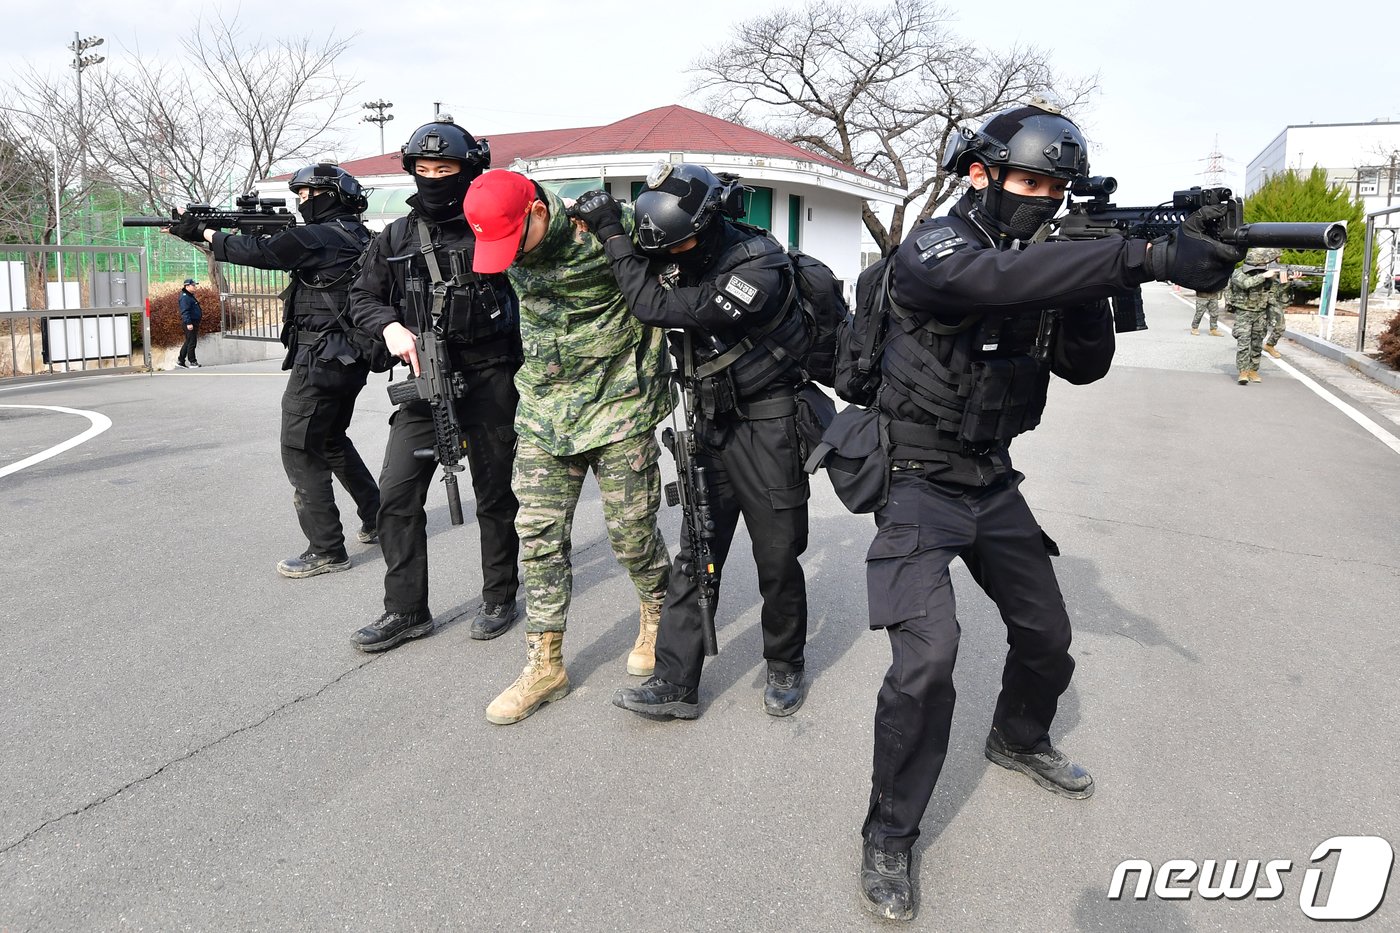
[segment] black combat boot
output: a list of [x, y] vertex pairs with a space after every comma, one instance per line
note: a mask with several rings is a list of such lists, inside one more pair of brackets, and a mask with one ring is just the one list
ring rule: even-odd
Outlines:
[[348, 570], [351, 564], [347, 554], [343, 550], [338, 553], [320, 554], [309, 550], [296, 557], [284, 559], [277, 564], [277, 571], [282, 575], [289, 578], [303, 578], [322, 574]]
[[987, 759], [1005, 768], [1025, 773], [1041, 786], [1059, 795], [1074, 799], [1085, 799], [1092, 795], [1094, 788], [1093, 779], [1086, 770], [1052, 747], [1048, 751], [1033, 753], [1014, 750], [1006, 744], [998, 729], [993, 727], [986, 741], [985, 752]]
[[356, 536], [358, 541], [362, 543], [369, 544], [377, 542], [379, 537], [377, 526], [370, 523], [363, 523]]
[[782, 671], [769, 668], [763, 700], [765, 713], [777, 717], [783, 717], [791, 715], [799, 709], [805, 700], [806, 687], [803, 671]]
[[483, 603], [470, 629], [470, 638], [477, 640], [487, 640], [496, 638], [509, 629], [518, 616], [517, 603], [513, 600], [507, 603]]
[[653, 676], [634, 688], [622, 687], [614, 694], [613, 701], [615, 706], [646, 715], [684, 719], [695, 719], [699, 717], [698, 688], [672, 684]]
[[860, 876], [860, 891], [863, 904], [869, 912], [884, 919], [903, 921], [912, 920], [915, 914], [912, 883], [910, 875], [910, 855], [906, 852], [887, 852], [868, 842], [864, 844]]
[[354, 633], [351, 640], [354, 647], [364, 652], [376, 652], [391, 649], [406, 640], [429, 634], [435, 629], [435, 623], [429, 612], [424, 611], [408, 612], [386, 612], [377, 620]]

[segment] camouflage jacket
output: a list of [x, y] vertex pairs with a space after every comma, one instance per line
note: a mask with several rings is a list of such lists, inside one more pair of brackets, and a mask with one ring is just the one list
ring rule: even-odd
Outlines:
[[[565, 204], [551, 192], [546, 192], [550, 218], [543, 242], [508, 268], [508, 275], [520, 301], [520, 322], [524, 364], [514, 377], [520, 397], [515, 423], [519, 436], [556, 456], [572, 455], [654, 430], [673, 405], [665, 371], [663, 331], [643, 324], [630, 314], [602, 247], [591, 233], [581, 231], [565, 214]], [[624, 206], [623, 223], [630, 233], [634, 222], [630, 206]]]
[[1256, 311], [1264, 310], [1269, 304], [1272, 291], [1270, 277], [1264, 274], [1249, 274], [1242, 265], [1233, 272], [1230, 279], [1230, 304], [1238, 310]]

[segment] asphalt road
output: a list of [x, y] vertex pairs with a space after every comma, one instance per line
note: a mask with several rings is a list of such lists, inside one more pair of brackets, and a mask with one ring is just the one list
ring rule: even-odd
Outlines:
[[[888, 930], [862, 913], [855, 888], [860, 826], [867, 801], [874, 697], [890, 655], [884, 636], [866, 629], [863, 559], [874, 523], [845, 513], [823, 477], [815, 482], [807, 568], [811, 607], [808, 703], [787, 721], [762, 713], [758, 591], [744, 542], [737, 542], [719, 613], [721, 655], [707, 667], [697, 722], [652, 722], [610, 706], [636, 626], [636, 598], [609, 551], [592, 480], [575, 522], [576, 588], [565, 654], [575, 691], [517, 726], [490, 726], [482, 711], [523, 665], [523, 633], [473, 643], [466, 620], [479, 604], [476, 528], [450, 528], [440, 487], [430, 497], [432, 607], [447, 622], [436, 634], [377, 657], [352, 651], [347, 636], [379, 613], [383, 564], [377, 547], [351, 544], [352, 571], [293, 582], [274, 573], [275, 562], [302, 549], [276, 447], [281, 376], [269, 363], [0, 389], [0, 469], [89, 428], [83, 416], [3, 405], [59, 406], [103, 413], [113, 427], [76, 448], [0, 479], [2, 653], [0, 657], [0, 930]], [[1149, 331], [1123, 337], [1111, 376], [1089, 388], [1055, 384], [1043, 425], [1012, 448], [1033, 509], [1065, 555], [1055, 562], [1075, 627], [1077, 671], [1055, 727], [1055, 740], [1096, 775], [1091, 801], [1064, 801], [982, 758], [1004, 650], [1004, 626], [960, 564], [954, 569], [962, 628], [958, 705], [947, 766], [926, 817], [915, 864], [922, 905], [913, 930], [1269, 931], [1313, 928], [1298, 903], [1313, 847], [1335, 835], [1373, 835], [1400, 842], [1396, 739], [1400, 732], [1396, 592], [1400, 585], [1400, 457], [1266, 359], [1262, 386], [1233, 383], [1233, 341], [1186, 334], [1190, 310], [1163, 288], [1148, 289]], [[1280, 899], [1108, 899], [1113, 868], [1125, 859], [1290, 859]], [[351, 436], [377, 465], [390, 409], [378, 377], [363, 394]], [[1361, 929], [1400, 926], [1400, 894], [1394, 893]], [[678, 540], [675, 510], [664, 510], [668, 541]]]

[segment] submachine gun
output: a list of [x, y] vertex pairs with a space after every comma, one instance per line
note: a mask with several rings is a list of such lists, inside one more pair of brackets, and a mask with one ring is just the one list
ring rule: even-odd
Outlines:
[[[675, 374], [680, 408], [684, 414], [685, 430], [676, 430], [674, 409], [672, 415], [673, 425], [662, 430], [662, 442], [675, 459], [677, 480], [664, 486], [667, 506], [681, 505], [685, 534], [690, 553], [690, 562], [681, 568], [695, 584], [698, 592], [697, 603], [701, 619], [705, 655], [712, 657], [718, 653], [715, 625], [715, 604], [717, 585], [714, 558], [710, 543], [716, 530], [711, 511], [707, 472], [696, 460], [695, 420], [686, 385], [679, 374]], [[684, 356], [691, 360], [687, 336]]]
[[[1090, 240], [1113, 236], [1150, 240], [1169, 234], [1199, 208], [1223, 203], [1227, 214], [1207, 229], [1219, 241], [1244, 248], [1273, 247], [1288, 249], [1337, 249], [1347, 241], [1345, 223], [1243, 223], [1243, 202], [1233, 196], [1230, 188], [1197, 186], [1174, 192], [1171, 202], [1149, 207], [1119, 207], [1108, 200], [1117, 188], [1116, 179], [1105, 175], [1073, 179], [1068, 212], [1054, 222], [1052, 239]], [[1112, 299], [1117, 333], [1147, 329], [1139, 289]], [[1088, 200], [1074, 201], [1074, 195]]]
[[[260, 198], [255, 191], [236, 197], [234, 209], [217, 208], [205, 203], [188, 203], [183, 213], [196, 217], [207, 226], [222, 229], [234, 229], [249, 235], [273, 234], [297, 223], [296, 215], [286, 210], [286, 198]], [[168, 227], [181, 220], [182, 213], [172, 207], [170, 217], [134, 216], [122, 218], [122, 227]]]
[[389, 398], [394, 405], [423, 399], [430, 404], [434, 427], [434, 447], [414, 449], [413, 456], [421, 460], [435, 460], [441, 464], [452, 526], [464, 523], [457, 474], [464, 470], [461, 460], [464, 444], [454, 402], [466, 391], [462, 374], [452, 370], [444, 337], [426, 328], [416, 339], [420, 374], [386, 386]]

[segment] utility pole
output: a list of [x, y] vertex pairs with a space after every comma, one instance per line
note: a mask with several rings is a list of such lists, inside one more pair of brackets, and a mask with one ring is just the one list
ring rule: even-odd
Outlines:
[[364, 103], [362, 109], [375, 111], [362, 117], [362, 122], [378, 123], [381, 143], [379, 151], [382, 155], [385, 151], [384, 125], [389, 121], [394, 120], [394, 115], [385, 112], [393, 107], [394, 103], [381, 99]]
[[[77, 126], [79, 164], [78, 171], [78, 192], [85, 198], [84, 190], [85, 182], [85, 157], [87, 130], [84, 119], [82, 80], [82, 72], [87, 68], [105, 61], [105, 57], [97, 54], [85, 55], [83, 53], [104, 43], [104, 38], [95, 36], [81, 38], [79, 32], [75, 31], [74, 40], [68, 47], [73, 53], [74, 57], [70, 65], [75, 71], [77, 95]], [[83, 226], [85, 238], [90, 243], [92, 238], [85, 222]], [[90, 222], [90, 215], [84, 219]]]

